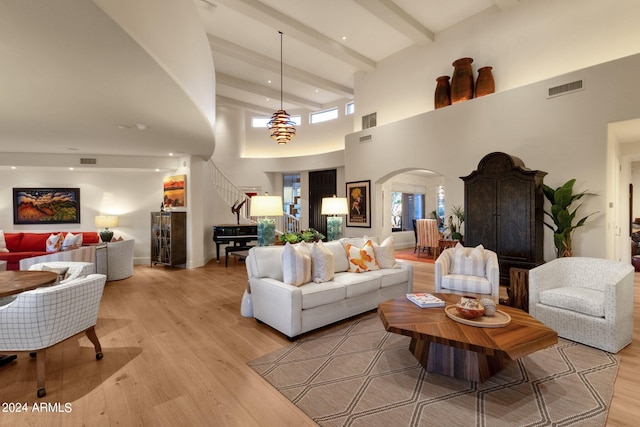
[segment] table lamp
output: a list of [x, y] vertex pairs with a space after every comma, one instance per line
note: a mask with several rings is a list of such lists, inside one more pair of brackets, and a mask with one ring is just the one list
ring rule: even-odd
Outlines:
[[283, 216], [283, 207], [282, 198], [279, 196], [266, 196], [253, 196], [250, 200], [250, 216], [260, 218], [257, 220], [258, 246], [269, 246], [275, 244], [275, 220], [267, 217], [279, 216]]
[[118, 216], [96, 216], [94, 220], [95, 226], [99, 228], [103, 228], [104, 226], [104, 231], [99, 233], [100, 237], [103, 242], [110, 242], [113, 237], [114, 232], [109, 230], [110, 226], [112, 228], [118, 226]]
[[328, 241], [337, 240], [342, 238], [342, 224], [343, 220], [341, 215], [345, 215], [349, 213], [347, 198], [339, 198], [334, 195], [333, 197], [322, 198], [321, 215], [329, 215], [327, 218], [327, 235]]

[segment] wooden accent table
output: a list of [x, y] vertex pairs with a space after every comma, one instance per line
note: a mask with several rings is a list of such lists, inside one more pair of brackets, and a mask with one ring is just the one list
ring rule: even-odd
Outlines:
[[[57, 281], [58, 273], [47, 271], [13, 271], [0, 271], [0, 298], [16, 294], [43, 286], [47, 286]], [[0, 366], [7, 364], [16, 359], [17, 355], [0, 355]]]
[[[411, 337], [409, 349], [426, 371], [477, 382], [484, 382], [503, 368], [509, 360], [514, 360], [557, 343], [558, 339], [557, 333], [522, 310], [500, 305], [498, 309], [510, 315], [512, 320], [509, 325], [499, 328], [484, 328], [465, 325], [448, 318], [443, 308], [421, 308], [409, 301], [403, 296], [380, 304], [378, 310], [382, 323], [387, 331]], [[434, 294], [451, 305], [459, 301], [460, 296], [452, 294]]]

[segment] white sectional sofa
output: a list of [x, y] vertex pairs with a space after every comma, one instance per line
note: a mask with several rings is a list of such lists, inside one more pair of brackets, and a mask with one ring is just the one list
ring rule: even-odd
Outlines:
[[[253, 314], [256, 319], [272, 327], [292, 339], [304, 333], [352, 316], [374, 309], [382, 302], [411, 292], [413, 288], [413, 271], [410, 263], [395, 260], [393, 256], [393, 241], [391, 237], [378, 246], [375, 238], [355, 238], [320, 244], [332, 253], [333, 270], [329, 281], [310, 281], [297, 286], [285, 283], [290, 271], [283, 272], [283, 256], [286, 246], [253, 247], [249, 252], [246, 263], [253, 307]], [[377, 261], [382, 268], [364, 272], [349, 272], [350, 264], [345, 245], [350, 244], [357, 248], [365, 246], [366, 240], [372, 240]], [[316, 262], [317, 258], [311, 257], [311, 263]]]

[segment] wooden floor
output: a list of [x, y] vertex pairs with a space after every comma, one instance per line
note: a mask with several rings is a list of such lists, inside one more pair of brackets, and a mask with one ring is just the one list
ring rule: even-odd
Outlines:
[[[160, 267], [136, 266], [133, 278], [107, 283], [96, 329], [103, 347], [104, 359], [96, 362], [91, 344], [85, 336], [73, 338], [55, 346], [47, 352], [47, 397], [36, 400], [35, 363], [23, 352], [13, 364], [0, 368], [0, 426], [172, 426], [314, 426], [313, 422], [249, 368], [246, 362], [289, 344], [285, 337], [253, 319], [240, 317], [240, 299], [246, 284], [246, 271], [243, 264], [231, 258], [228, 269], [214, 261], [202, 268], [188, 270]], [[616, 383], [607, 426], [635, 426], [640, 415], [638, 373], [640, 369], [640, 278], [636, 274], [634, 342], [622, 351], [622, 362]], [[434, 265], [430, 263], [414, 263], [414, 288], [418, 291], [432, 291]]]

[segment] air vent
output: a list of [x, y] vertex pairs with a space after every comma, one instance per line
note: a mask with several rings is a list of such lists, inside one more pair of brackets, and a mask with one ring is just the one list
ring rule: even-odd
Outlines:
[[359, 142], [362, 143], [367, 143], [372, 141], [372, 135], [365, 135], [367, 136], [362, 136], [359, 138]]
[[377, 113], [372, 113], [362, 117], [362, 129], [366, 129], [368, 128], [375, 127], [377, 121], [376, 117]]
[[80, 164], [85, 165], [96, 165], [97, 163], [97, 159], [95, 158], [80, 158]]
[[573, 82], [553, 87], [548, 89], [548, 99], [556, 96], [563, 95], [579, 91], [584, 89], [582, 80], [578, 80]]

